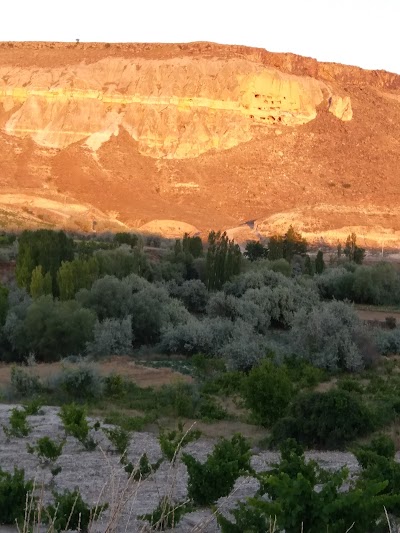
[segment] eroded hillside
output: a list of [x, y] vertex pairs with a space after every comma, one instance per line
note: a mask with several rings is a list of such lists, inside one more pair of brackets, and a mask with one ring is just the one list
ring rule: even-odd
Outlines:
[[333, 242], [354, 230], [366, 244], [400, 244], [400, 212], [398, 197], [400, 190], [400, 76], [333, 64], [325, 64], [290, 54], [274, 54], [258, 49], [201, 43], [183, 45], [60, 43], [0, 43], [0, 202], [2, 223], [11, 227], [25, 225], [53, 225], [91, 230], [95, 219], [97, 229], [129, 227], [161, 231], [170, 235], [186, 230], [206, 232], [210, 228], [238, 228], [231, 231], [238, 239], [285, 229], [292, 223], [314, 240], [321, 236]]

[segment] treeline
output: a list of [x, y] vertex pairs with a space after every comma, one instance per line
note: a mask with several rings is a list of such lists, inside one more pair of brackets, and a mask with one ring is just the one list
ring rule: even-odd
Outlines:
[[[357, 265], [349, 255], [337, 259], [336, 265], [326, 265], [321, 251], [313, 262], [307, 254], [307, 243], [291, 226], [284, 236], [271, 238], [269, 252], [279, 243], [286, 258], [271, 259], [250, 257], [251, 242], [243, 256], [238, 245], [221, 232], [211, 232], [205, 249], [200, 238], [187, 235], [163, 246], [157, 256], [145, 252], [142, 239], [134, 234], [120, 233], [110, 242], [75, 241], [64, 233], [45, 230], [23, 232], [18, 240], [19, 248], [16, 269], [17, 286], [0, 287], [0, 346], [3, 360], [21, 361], [31, 353], [39, 360], [51, 361], [70, 355], [86, 354], [97, 357], [110, 354], [130, 354], [135, 349], [148, 344], [163, 352], [189, 355], [199, 353], [223, 358], [230, 367], [248, 371], [269, 351], [280, 357], [295, 354], [318, 366], [333, 369], [355, 370], [365, 365], [365, 346], [371, 344], [353, 310], [347, 305], [328, 300], [351, 300], [366, 303], [397, 303], [400, 299], [400, 277], [392, 266], [385, 264], [369, 267]], [[400, 343], [400, 336], [395, 328], [390, 338], [379, 338], [379, 346], [383, 353]], [[348, 240], [356, 249], [356, 239], [350, 236]]]

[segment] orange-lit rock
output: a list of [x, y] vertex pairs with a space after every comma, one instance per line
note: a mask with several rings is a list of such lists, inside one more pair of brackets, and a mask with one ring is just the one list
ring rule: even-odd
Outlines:
[[259, 49], [203, 43], [176, 44], [24, 43], [0, 43], [0, 223], [4, 227], [39, 226], [62, 226], [86, 231], [125, 228], [139, 228], [176, 235], [184, 228], [205, 233], [212, 228], [231, 228], [234, 235], [264, 235], [293, 223], [311, 239], [323, 238], [332, 241], [354, 229], [366, 243], [400, 245], [400, 75], [326, 63], [290, 54], [275, 54]]

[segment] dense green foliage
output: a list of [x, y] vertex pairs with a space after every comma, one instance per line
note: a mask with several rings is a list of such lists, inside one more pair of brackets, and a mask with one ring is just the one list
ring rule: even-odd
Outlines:
[[377, 533], [385, 530], [385, 509], [390, 512], [397, 509], [400, 502], [400, 493], [388, 495], [384, 493], [388, 482], [371, 479], [368, 483], [351, 480], [348, 469], [344, 468], [332, 472], [324, 471], [313, 461], [306, 462], [302, 448], [292, 439], [281, 445], [281, 461], [270, 471], [258, 475], [262, 486], [257, 496], [239, 504], [233, 512], [234, 523], [220, 515], [218, 521], [223, 533], [240, 533], [244, 531], [259, 533], [272, 530], [290, 533], [319, 533], [325, 531], [340, 533], [351, 530], [357, 533]]
[[241, 435], [235, 435], [230, 440], [222, 439], [216, 444], [212, 452], [204, 463], [201, 463], [190, 455], [184, 453], [182, 459], [188, 470], [189, 479], [188, 484], [188, 494], [195, 505], [209, 505], [213, 503], [222, 496], [227, 496], [233, 488], [235, 482], [238, 477], [251, 471], [250, 462], [250, 458], [251, 454], [249, 445]]
[[334, 449], [343, 447], [343, 445], [359, 437], [367, 434], [374, 429], [374, 418], [372, 413], [360, 400], [356, 395], [344, 390], [332, 390], [324, 393], [314, 392], [306, 393], [297, 397], [293, 403], [287, 417], [283, 418], [276, 423], [273, 429], [272, 442], [280, 442], [288, 438], [293, 438], [309, 447]]
[[22, 232], [18, 239], [19, 248], [18, 253], [16, 269], [16, 277], [19, 285], [29, 290], [31, 286], [32, 274], [36, 267], [41, 266], [43, 270], [43, 275], [49, 274], [52, 281], [53, 294], [57, 294], [56, 277], [57, 272], [63, 261], [69, 261], [73, 259], [73, 241], [62, 231], [57, 232], [50, 230], [45, 230], [29, 231], [27, 230]]
[[107, 504], [97, 505], [91, 509], [83, 500], [79, 490], [71, 491], [67, 490], [62, 493], [53, 492], [54, 503], [50, 505], [46, 508], [46, 514], [43, 518], [45, 521], [51, 523], [56, 532], [78, 530], [84, 533], [88, 531], [88, 527], [93, 521], [98, 519], [101, 513], [107, 508]]
[[288, 406], [291, 401], [294, 394], [293, 385], [285, 368], [274, 365], [272, 361], [267, 360], [262, 362], [260, 366], [253, 368], [243, 382], [243, 395], [247, 406], [251, 409], [255, 416], [257, 421], [262, 425], [269, 426], [284, 416]]
[[15, 525], [16, 522], [20, 524], [23, 523], [27, 498], [27, 496], [35, 502], [35, 498], [31, 494], [33, 490], [34, 484], [32, 480], [26, 480], [24, 470], [15, 468], [13, 473], [5, 472], [0, 467], [0, 524], [6, 524]]

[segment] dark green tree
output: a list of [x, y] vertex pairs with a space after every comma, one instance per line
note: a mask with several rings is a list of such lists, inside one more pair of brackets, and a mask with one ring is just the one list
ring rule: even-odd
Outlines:
[[251, 262], [255, 261], [259, 259], [266, 258], [268, 253], [267, 249], [262, 245], [260, 241], [258, 241], [252, 240], [254, 241], [249, 241], [247, 242], [244, 254], [245, 258], [246, 256]]
[[365, 256], [365, 249], [357, 246], [357, 237], [354, 232], [347, 237], [345, 246], [344, 250], [344, 254], [348, 257], [349, 261], [352, 261], [358, 264], [362, 264]]
[[290, 263], [294, 255], [304, 255], [307, 251], [307, 244], [306, 240], [302, 238], [301, 234], [295, 231], [291, 224], [288, 229], [283, 238], [283, 257]]
[[203, 246], [201, 238], [198, 236], [191, 236], [187, 233], [185, 233], [182, 242], [182, 248], [185, 253], [190, 253], [193, 258], [199, 258], [203, 253]]
[[9, 306], [8, 301], [8, 294], [9, 292], [7, 288], [0, 284], [0, 326], [3, 326], [5, 322]]
[[119, 232], [121, 233], [116, 233], [114, 238], [117, 243], [122, 244], [126, 244], [130, 246], [137, 246], [139, 239], [137, 234], [125, 232]]
[[315, 264], [315, 271], [317, 274], [321, 274], [325, 269], [325, 263], [323, 257], [323, 252], [320, 250], [319, 250], [316, 257]]
[[73, 259], [73, 241], [62, 231], [42, 230], [32, 231], [24, 230], [18, 240], [19, 247], [16, 268], [16, 278], [19, 286], [26, 288], [29, 292], [33, 270], [38, 266], [42, 266], [44, 276], [49, 272], [53, 283], [53, 294], [57, 294], [56, 275], [62, 261], [69, 261]]
[[268, 247], [268, 257], [271, 261], [280, 259], [284, 258], [284, 241], [282, 236], [278, 235], [275, 235], [270, 237]]
[[209, 290], [220, 289], [225, 282], [230, 280], [235, 275], [240, 274], [241, 254], [239, 246], [229, 239], [225, 231], [224, 233], [212, 231], [209, 235], [208, 240], [208, 247], [206, 261], [206, 265], [207, 285]]

